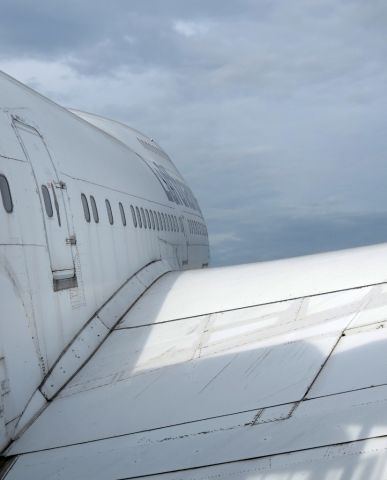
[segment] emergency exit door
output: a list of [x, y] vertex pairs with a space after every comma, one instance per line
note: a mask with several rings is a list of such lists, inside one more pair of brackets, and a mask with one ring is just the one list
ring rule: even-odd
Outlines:
[[45, 143], [37, 129], [14, 119], [13, 124], [17, 135], [27, 159], [31, 165], [40, 199], [49, 253], [54, 286], [55, 290], [76, 286], [76, 280], [73, 255], [71, 244], [72, 237], [69, 229], [67, 200], [64, 183], [59, 180], [57, 172]]

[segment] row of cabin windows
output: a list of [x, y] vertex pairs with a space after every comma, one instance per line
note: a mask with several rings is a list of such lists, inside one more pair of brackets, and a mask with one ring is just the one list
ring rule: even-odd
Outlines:
[[[100, 219], [98, 210], [96, 202], [94, 196], [90, 195], [91, 213], [90, 211], [88, 200], [85, 194], [81, 193], [81, 200], [83, 208], [84, 214], [85, 219], [87, 223], [91, 223], [91, 214], [95, 223], [99, 223]], [[114, 224], [114, 220], [112, 208], [109, 200], [105, 198], [105, 203], [107, 215], [110, 224], [112, 225]], [[122, 204], [119, 203], [120, 212], [123, 225], [126, 226], [126, 220], [125, 215]]]
[[[182, 219], [172, 214], [168, 214], [146, 208], [130, 205], [133, 224], [135, 228], [153, 229], [159, 231], [184, 232], [184, 225]], [[0, 190], [3, 206], [7, 213], [13, 212], [13, 202], [8, 180], [3, 174], [0, 174]], [[47, 216], [52, 219], [54, 212], [51, 197], [47, 186], [43, 184], [41, 188], [43, 200]], [[188, 220], [189, 228], [191, 234], [207, 235], [207, 230], [205, 225], [197, 221], [192, 220]], [[82, 193], [81, 198], [85, 219], [89, 224], [91, 220], [91, 215], [88, 201], [86, 195]], [[99, 215], [97, 205], [94, 196], [90, 195], [90, 200], [91, 210], [93, 217], [95, 223], [99, 223]], [[105, 205], [109, 222], [112, 226], [114, 222], [113, 212], [109, 200], [105, 198]], [[120, 201], [118, 205], [123, 226], [127, 226], [127, 222], [124, 207]], [[59, 226], [61, 226], [59, 207], [54, 190], [53, 191], [55, 208], [57, 215]]]
[[[141, 207], [130, 205], [131, 214], [134, 227], [160, 231], [184, 232], [184, 225], [181, 218], [177, 219], [175, 215], [163, 213], [153, 210]], [[91, 220], [91, 215], [89, 207], [89, 203], [86, 195], [82, 193], [81, 198], [85, 219], [88, 224]], [[91, 210], [93, 217], [95, 223], [99, 223], [99, 215], [97, 205], [94, 197], [91, 194], [90, 199]], [[105, 198], [105, 203], [109, 224], [114, 225], [114, 220], [112, 208], [109, 200]], [[123, 226], [128, 225], [124, 208], [120, 201], [118, 205], [121, 219]]]
[[205, 224], [202, 223], [195, 220], [188, 220], [189, 228], [191, 234], [201, 235], [204, 236], [208, 236], [207, 228]]
[[184, 226], [182, 220], [178, 221], [176, 215], [168, 214], [141, 207], [131, 205], [130, 207], [131, 211], [133, 224], [135, 228], [153, 229], [154, 230], [161, 231], [184, 232]]

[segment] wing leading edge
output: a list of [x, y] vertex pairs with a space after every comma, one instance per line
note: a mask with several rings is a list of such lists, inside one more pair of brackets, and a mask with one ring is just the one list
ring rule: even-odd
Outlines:
[[18, 457], [7, 475], [7, 480], [23, 478], [120, 479], [159, 475], [168, 478], [203, 478], [306, 479], [383, 478], [387, 473], [387, 415], [387, 376], [386, 361], [387, 341], [387, 276], [383, 267], [387, 254], [387, 244], [333, 253], [252, 265], [167, 274], [152, 285], [126, 315], [94, 355], [7, 452]]

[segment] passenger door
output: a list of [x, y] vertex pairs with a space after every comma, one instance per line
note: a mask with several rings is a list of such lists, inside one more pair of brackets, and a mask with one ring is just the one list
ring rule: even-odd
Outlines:
[[65, 194], [65, 184], [59, 180], [58, 174], [44, 140], [37, 129], [14, 118], [13, 125], [17, 136], [27, 159], [31, 165], [40, 199], [51, 266], [53, 278], [54, 290], [59, 290], [76, 286], [76, 280], [73, 255], [71, 244], [74, 237], [70, 233], [68, 218], [68, 209], [67, 198]]
[[184, 238], [184, 242], [182, 246], [182, 267], [183, 267], [189, 264], [188, 263], [189, 241], [187, 233], [187, 226], [185, 222], [185, 217], [180, 215], [179, 220], [180, 228], [183, 232]]

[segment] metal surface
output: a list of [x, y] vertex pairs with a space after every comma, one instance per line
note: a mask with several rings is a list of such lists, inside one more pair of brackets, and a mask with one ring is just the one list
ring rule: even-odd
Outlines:
[[[86, 469], [95, 478], [129, 478], [166, 472], [212, 467], [253, 459], [267, 464], [272, 478], [283, 478], [280, 468], [269, 469], [278, 455], [294, 455], [317, 462], [307, 474], [315, 478], [318, 464], [324, 469], [321, 478], [329, 478], [331, 457], [323, 467], [315, 449], [342, 444], [350, 451], [350, 443], [387, 435], [387, 422], [383, 421], [387, 403], [387, 388], [385, 384], [385, 368], [379, 367], [385, 339], [385, 331], [380, 328], [371, 329], [363, 342], [353, 341], [364, 336], [352, 325], [360, 315], [366, 316], [368, 308], [380, 303], [381, 286], [369, 287], [188, 318], [155, 323], [154, 304], [146, 298], [153, 298], [152, 289], [158, 290], [163, 277], [151, 287], [136, 305], [149, 320], [146, 326], [121, 328], [128, 318], [109, 337], [89, 362], [27, 431], [9, 450], [10, 454], [23, 454], [14, 467], [14, 474], [26, 468], [48, 479], [59, 470], [68, 478], [81, 478]], [[367, 365], [366, 374], [355, 376], [348, 366]], [[343, 471], [361, 471], [348, 460]], [[292, 459], [282, 463], [289, 466], [298, 462]], [[177, 292], [169, 290], [169, 302]], [[293, 475], [303, 475], [296, 468]], [[187, 312], [193, 306], [186, 302]], [[384, 458], [384, 446], [379, 453]]]
[[[0, 451], [8, 457], [6, 479], [96, 479], [111, 480], [162, 475], [164, 479], [258, 479], [379, 480], [386, 477], [387, 418], [387, 285], [387, 244], [301, 258], [223, 268], [192, 271], [209, 263], [208, 238], [186, 227], [205, 224], [195, 198], [170, 159], [153, 140], [117, 122], [78, 112], [76, 116], [0, 73], [0, 172], [8, 180], [13, 202], [13, 212], [0, 209], [0, 289], [2, 309], [0, 323]], [[44, 158], [40, 147], [33, 169], [12, 126], [13, 119], [37, 131], [47, 150]], [[142, 228], [131, 218], [131, 209], [181, 219], [186, 230]], [[53, 230], [47, 229], [35, 171], [48, 166], [50, 179], [46, 178], [53, 200]], [[74, 269], [76, 281], [54, 291], [53, 280], [64, 283], [69, 269]], [[92, 197], [99, 215], [85, 216], [84, 208]], [[110, 221], [105, 207], [111, 205]]]
[[66, 240], [71, 234], [67, 218], [67, 213], [66, 198], [60, 188], [56, 194], [53, 183], [59, 183], [57, 171], [47, 148], [40, 134], [37, 129], [19, 120], [14, 119], [13, 124], [27, 159], [30, 161], [36, 184], [37, 191], [41, 192], [41, 186], [44, 185], [52, 192], [48, 193], [50, 200], [55, 207], [56, 213], [52, 218], [48, 218], [42, 211], [43, 215], [53, 277], [54, 280], [58, 281], [75, 277], [75, 272], [72, 248], [66, 244]]
[[381, 283], [386, 280], [387, 274], [381, 266], [381, 259], [387, 258], [387, 248], [385, 244], [375, 246], [276, 261], [236, 266], [187, 271], [181, 274], [177, 272], [165, 276], [152, 291], [135, 306], [122, 324], [125, 327], [149, 324], [149, 312], [152, 307], [152, 322], [161, 322], [214, 312], [218, 312], [315, 295]]
[[[54, 387], [48, 387], [46, 393], [50, 399], [82, 363], [75, 362], [69, 367], [69, 347], [92, 317], [124, 282], [149, 263], [161, 260], [168, 264], [168, 269], [180, 268], [179, 246], [186, 243], [183, 232], [138, 228], [130, 221], [124, 226], [118, 213], [121, 204], [129, 220], [131, 205], [167, 214], [204, 220], [198, 210], [169, 200], [158, 179], [148, 165], [155, 160], [155, 153], [143, 148], [137, 139], [138, 133], [126, 128], [129, 137], [134, 138], [136, 146], [122, 142], [0, 72], [0, 172], [8, 181], [14, 208], [8, 212], [0, 204], [0, 289], [3, 308], [0, 323], [0, 350], [9, 384], [9, 393], [4, 397], [0, 427], [0, 453], [15, 436], [15, 426], [49, 371], [56, 375]], [[110, 329], [120, 317], [118, 304], [125, 309], [130, 308], [130, 298], [136, 299], [137, 291], [126, 290], [125, 298], [101, 312], [101, 321], [105, 329]], [[208, 238], [203, 236], [200, 249], [191, 249], [185, 268], [199, 267], [208, 260]], [[81, 200], [82, 193], [88, 199], [93, 196], [99, 212], [99, 222], [85, 220]], [[99, 343], [86, 334], [75, 348], [83, 362]], [[170, 175], [184, 181], [170, 160], [158, 157], [158, 163], [166, 166]], [[47, 189], [53, 214], [49, 217], [41, 200], [41, 185]], [[108, 222], [105, 204], [106, 198], [110, 202], [114, 219], [113, 225]], [[67, 357], [66, 364], [60, 375], [54, 371], [60, 357]], [[141, 292], [149, 285], [144, 272], [144, 281], [139, 280]], [[143, 153], [141, 159], [136, 149]]]

